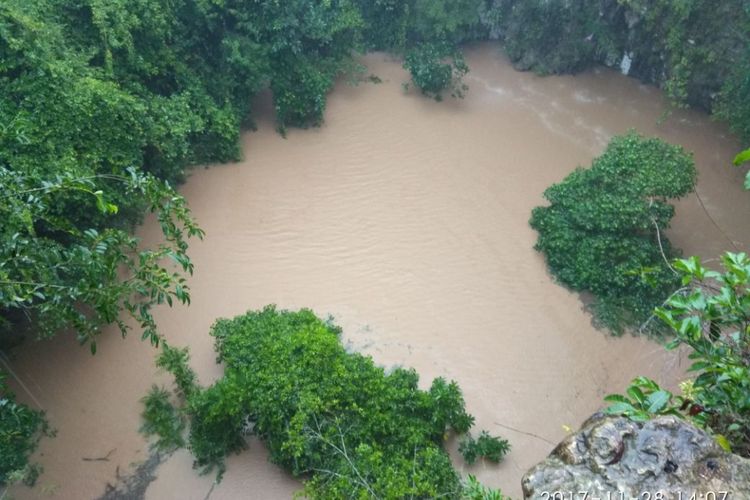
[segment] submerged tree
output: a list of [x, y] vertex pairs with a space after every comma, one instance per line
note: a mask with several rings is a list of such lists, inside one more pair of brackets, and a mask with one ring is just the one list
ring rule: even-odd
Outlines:
[[[219, 320], [212, 328], [219, 360], [225, 364], [225, 374], [219, 381], [205, 389], [198, 387], [188, 363], [187, 351], [166, 346], [157, 364], [175, 375], [175, 385], [185, 404], [182, 411], [189, 421], [189, 444], [197, 466], [209, 470], [217, 465], [221, 473], [225, 456], [244, 447], [244, 433], [250, 432], [266, 442], [272, 461], [296, 475], [307, 478], [305, 492], [311, 498], [460, 498], [465, 494], [471, 498], [502, 498], [476, 485], [465, 486], [443, 446], [446, 432], [467, 433], [475, 419], [466, 412], [459, 385], [437, 377], [428, 390], [420, 390], [416, 371], [399, 367], [387, 373], [367, 356], [347, 352], [341, 344], [339, 328], [316, 317], [311, 311], [289, 312], [270, 307], [227, 320]], [[181, 422], [167, 423], [176, 418], [166, 394], [154, 389], [146, 399], [145, 430], [158, 436], [157, 447], [178, 444]], [[498, 462], [510, 448], [507, 442], [483, 432], [477, 440], [469, 438], [461, 448], [471, 463], [480, 456]]]
[[441, 101], [444, 92], [448, 92], [452, 97], [459, 98], [463, 97], [468, 88], [463, 82], [463, 76], [469, 71], [460, 51], [451, 48], [445, 44], [423, 44], [411, 50], [406, 54], [404, 68], [410, 71], [413, 84], [425, 95]]
[[[658, 139], [647, 139], [632, 132], [626, 135], [614, 138], [601, 156], [595, 159], [589, 169], [577, 169], [560, 183], [549, 187], [543, 195], [551, 205], [533, 209], [530, 225], [540, 233], [535, 249], [545, 253], [550, 271], [558, 281], [576, 291], [589, 292], [595, 296], [592, 308], [596, 322], [618, 333], [641, 324], [651, 316], [653, 309], [669, 297], [679, 286], [679, 278], [668, 262], [676, 253], [663, 233], [674, 214], [674, 208], [667, 200], [684, 196], [694, 189], [696, 172], [692, 158], [680, 147], [667, 144]], [[647, 329], [653, 334], [660, 327], [651, 322]]]

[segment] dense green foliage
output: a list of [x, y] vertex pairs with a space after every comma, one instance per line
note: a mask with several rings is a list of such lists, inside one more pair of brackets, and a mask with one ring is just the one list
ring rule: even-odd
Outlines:
[[468, 67], [465, 63], [462, 55], [459, 51], [451, 50], [446, 45], [424, 44], [409, 51], [405, 57], [404, 67], [411, 73], [414, 84], [424, 94], [434, 98], [438, 101], [442, 100], [442, 92], [448, 91], [452, 97], [461, 98], [468, 89], [461, 79], [468, 71]]
[[509, 441], [500, 438], [491, 436], [487, 431], [482, 431], [477, 439], [469, 434], [459, 443], [459, 450], [467, 464], [474, 464], [478, 458], [483, 458], [496, 463], [500, 461], [510, 449]]
[[[696, 173], [692, 158], [679, 147], [667, 144], [658, 139], [648, 139], [631, 132], [627, 135], [614, 138], [601, 156], [595, 159], [589, 169], [577, 169], [562, 182], [547, 189], [544, 194], [550, 205], [533, 209], [530, 225], [540, 233], [536, 248], [545, 254], [550, 270], [558, 281], [574, 290], [589, 292], [595, 296], [592, 308], [597, 322], [619, 334], [626, 328], [641, 325], [651, 316], [654, 308], [662, 303], [679, 286], [679, 280], [666, 261], [675, 253], [662, 233], [674, 215], [674, 208], [666, 200], [687, 195], [694, 187]], [[654, 331], [657, 322], [649, 322], [650, 330]]]
[[162, 451], [171, 451], [186, 445], [183, 437], [185, 426], [184, 420], [170, 401], [170, 393], [166, 390], [153, 385], [151, 389], [142, 400], [144, 407], [141, 417], [143, 424], [140, 431], [146, 435], [158, 437], [152, 447]]
[[42, 436], [50, 433], [47, 423], [42, 413], [17, 402], [5, 383], [2, 374], [0, 374], [0, 486], [20, 481], [30, 485], [34, 483], [41, 470], [38, 465], [29, 463], [28, 458]]
[[694, 421], [718, 434], [725, 436], [735, 452], [750, 458], [750, 260], [746, 254], [726, 253], [721, 260], [724, 272], [707, 270], [696, 257], [677, 261], [675, 267], [683, 277], [683, 282], [688, 288], [670, 299], [665, 306], [657, 310], [658, 316], [674, 330], [677, 338], [669, 347], [684, 344], [693, 349], [690, 358], [694, 361], [689, 370], [697, 375], [684, 395], [692, 401], [689, 410]]
[[672, 266], [681, 274], [683, 287], [662, 306], [656, 309], [656, 315], [674, 331], [675, 339], [666, 346], [671, 349], [683, 344], [691, 349], [690, 358], [693, 362], [687, 371], [696, 377], [681, 384], [682, 395], [676, 396], [658, 386], [656, 382], [642, 377], [636, 378], [627, 390], [627, 395], [611, 395], [604, 399], [612, 403], [605, 411], [641, 421], [660, 415], [667, 414], [680, 416], [713, 433], [721, 447], [750, 458], [750, 258], [744, 253], [726, 253], [722, 258], [723, 272], [712, 271], [704, 267], [697, 257], [676, 260]]
[[[115, 324], [124, 335], [130, 323], [119, 314], [124, 310], [155, 345], [160, 339], [150, 310], [157, 304], [190, 301], [183, 275], [193, 270], [187, 254], [187, 240], [202, 233], [170, 185], [181, 180], [188, 165], [237, 159], [240, 126], [253, 126], [252, 99], [265, 88], [271, 91], [279, 129], [320, 125], [335, 76], [352, 69], [351, 54], [361, 48], [377, 48], [403, 55], [414, 85], [430, 97], [463, 96], [466, 67], [457, 44], [489, 37], [500, 37], [516, 66], [542, 73], [579, 71], [599, 62], [616, 66], [626, 52], [633, 58], [632, 75], [663, 86], [675, 102], [695, 104], [714, 111], [745, 139], [750, 139], [750, 66], [747, 62], [750, 8], [745, 1], [601, 0], [330, 0], [248, 1], [236, 0], [4, 0], [0, 8], [0, 345], [30, 323], [45, 337], [68, 327], [95, 352], [96, 336], [104, 325]], [[561, 283], [597, 294], [597, 317], [615, 330], [639, 320], [675, 284], [660, 258], [672, 254], [667, 241], [658, 253], [648, 221], [663, 229], [672, 210], [656, 191], [645, 210], [643, 197], [612, 183], [619, 199], [595, 201], [620, 227], [600, 227], [585, 217], [586, 203], [568, 218], [563, 201], [534, 214], [548, 229], [561, 222], [557, 236], [543, 236], [539, 241]], [[217, 438], [191, 443], [209, 463], [243, 444], [237, 436], [226, 438], [225, 427], [239, 431], [243, 425], [224, 414], [225, 420], [195, 419], [191, 426]], [[212, 410], [232, 386], [201, 392], [187, 370], [181, 379], [181, 395], [191, 401], [196, 416]], [[145, 249], [129, 230], [148, 212], [157, 214], [165, 241]], [[595, 192], [596, 174], [580, 174], [553, 192], [573, 198]], [[164, 414], [163, 425], [172, 420], [164, 393], [153, 393], [146, 402], [152, 417]], [[570, 259], [579, 237], [591, 244], [579, 259]], [[592, 262], [611, 264], [616, 261], [609, 279]], [[641, 198], [632, 208], [624, 206], [631, 194]], [[170, 365], [184, 365], [184, 355], [175, 356]], [[157, 427], [148, 432], [168, 433], [169, 428]], [[674, 191], [684, 195], [679, 178]]]
[[480, 21], [479, 12], [484, 3], [480, 0], [409, 0], [405, 1], [383, 0], [357, 0], [364, 23], [363, 36], [365, 47], [405, 54], [404, 68], [410, 72], [413, 84], [424, 94], [440, 100], [445, 92], [456, 98], [463, 97], [468, 87], [463, 83], [462, 78], [468, 70], [458, 46], [462, 42], [486, 37], [486, 30]]
[[[0, 166], [2, 193], [0, 200], [0, 217], [4, 222], [0, 229], [0, 309], [12, 314], [21, 312], [33, 318], [40, 335], [50, 335], [65, 328], [74, 329], [81, 343], [88, 342], [93, 353], [96, 348], [95, 337], [104, 325], [115, 323], [124, 335], [129, 327], [119, 312], [123, 310], [136, 319], [142, 328], [144, 337], [157, 344], [159, 336], [150, 310], [155, 304], [190, 301], [180, 272], [169, 270], [162, 261], [167, 258], [178, 264], [183, 272], [192, 272], [192, 264], [187, 255], [187, 236], [201, 236], [202, 232], [193, 222], [183, 200], [167, 185], [130, 168], [123, 177], [114, 175], [83, 177], [73, 177], [73, 172], [63, 171], [47, 180], [34, 171], [24, 174]], [[71, 217], [57, 212], [57, 204], [83, 193], [104, 214], [115, 214], [119, 208], [107, 200], [97, 182], [120, 182], [123, 195], [139, 199], [149, 211], [156, 212], [166, 241], [156, 248], [138, 251], [138, 240], [123, 229], [116, 227], [77, 227]]]
[[609, 414], [626, 416], [632, 420], [642, 422], [661, 415], [683, 416], [679, 409], [683, 403], [683, 399], [662, 388], [654, 381], [646, 377], [638, 377], [631, 381], [626, 391], [627, 395], [611, 394], [605, 397], [605, 401], [612, 403], [605, 411]]
[[578, 72], [590, 66], [596, 59], [597, 46], [588, 36], [597, 31], [597, 42], [601, 43], [608, 34], [605, 26], [600, 22], [598, 9], [591, 8], [584, 2], [572, 2], [537, 0], [531, 0], [496, 7], [502, 24], [506, 51], [516, 67], [523, 70], [532, 70], [541, 74]]
[[[465, 487], [443, 447], [446, 432], [467, 433], [475, 419], [465, 411], [463, 398], [457, 384], [436, 378], [427, 391], [418, 388], [419, 377], [414, 370], [398, 368], [388, 372], [374, 364], [371, 358], [345, 351], [340, 342], [340, 329], [330, 322], [321, 321], [311, 311], [288, 312], [269, 307], [230, 320], [218, 320], [212, 329], [219, 361], [224, 363], [224, 377], [208, 388], [198, 389], [188, 367], [186, 351], [165, 346], [158, 364], [175, 374], [178, 391], [185, 396], [184, 414], [190, 421], [189, 445], [198, 466], [207, 470], [216, 465], [223, 471], [223, 457], [244, 447], [244, 433], [251, 432], [263, 440], [269, 450], [271, 460], [297, 476], [306, 476], [305, 491], [312, 498], [348, 498], [461, 497]], [[479, 439], [470, 443], [473, 458], [483, 455], [496, 462], [509, 450], [508, 442], [482, 433]], [[159, 433], [158, 421], [170, 411], [161, 410], [157, 421], [143, 427], [150, 433]], [[169, 434], [180, 423], [166, 428]]]
[[[237, 159], [240, 126], [252, 126], [252, 98], [265, 88], [271, 89], [279, 128], [321, 124], [327, 94], [338, 74], [349, 69], [352, 52], [360, 47], [362, 34], [374, 31], [361, 20], [367, 9], [349, 0], [319, 1], [300, 0], [247, 2], [239, 0], [212, 2], [200, 0], [10, 0], [0, 3], [0, 220], [0, 343], [12, 344], [25, 325], [45, 336], [69, 328], [94, 351], [101, 327], [113, 323], [125, 334], [130, 324], [120, 313], [125, 310], [153, 343], [160, 341], [150, 309], [157, 304], [190, 301], [182, 274], [193, 271], [187, 252], [187, 238], [203, 234], [193, 222], [183, 200], [168, 185], [182, 179], [187, 165]], [[467, 37], [459, 34], [477, 23], [473, 11], [459, 2], [418, 1], [409, 9], [407, 36], [411, 42], [439, 40], [455, 44]], [[156, 212], [166, 240], [154, 248], [143, 248], [129, 231], [145, 212]], [[452, 92], [455, 77], [464, 69], [458, 56], [444, 83]], [[433, 78], [425, 92], [436, 95], [441, 91]], [[150, 401], [156, 413], [164, 408], [155, 394]], [[435, 57], [427, 64], [443, 68]], [[170, 259], [180, 271], [174, 273]], [[394, 50], [400, 44], [387, 42]]]
[[[119, 314], [125, 310], [155, 345], [160, 339], [150, 310], [155, 304], [190, 301], [182, 276], [193, 269], [187, 254], [187, 238], [203, 234], [193, 222], [182, 198], [166, 183], [180, 180], [188, 164], [237, 159], [240, 124], [250, 124], [250, 101], [262, 88], [272, 88], [280, 127], [320, 123], [326, 94], [359, 38], [360, 15], [347, 0], [265, 2], [181, 0], [11, 0], [0, 2], [0, 274], [0, 341], [5, 345], [31, 320], [34, 331], [46, 336], [68, 328], [95, 351], [95, 338], [103, 326], [114, 323], [124, 334], [130, 324]], [[155, 212], [164, 234], [164, 243], [144, 249], [129, 231], [146, 212]], [[15, 451], [2, 448], [0, 454], [14, 457]], [[19, 454], [32, 449], [18, 446]]]
[[446, 43], [454, 46], [465, 41], [484, 38], [487, 33], [481, 22], [479, 14], [484, 4], [483, 0], [355, 0], [364, 20], [363, 37], [366, 47], [373, 49], [400, 52], [422, 43]]

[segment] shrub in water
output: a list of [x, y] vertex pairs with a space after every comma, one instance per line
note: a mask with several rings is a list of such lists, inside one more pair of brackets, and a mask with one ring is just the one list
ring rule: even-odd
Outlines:
[[[312, 498], [355, 498], [372, 496], [384, 498], [463, 496], [465, 487], [443, 446], [447, 432], [466, 433], [475, 421], [465, 410], [463, 397], [457, 384], [437, 377], [426, 391], [418, 387], [419, 377], [414, 370], [399, 368], [387, 372], [366, 356], [346, 352], [340, 342], [340, 328], [321, 320], [308, 310], [296, 312], [280, 311], [271, 306], [229, 320], [219, 320], [212, 329], [219, 361], [225, 365], [225, 376], [209, 388], [188, 391], [185, 408], [191, 419], [189, 445], [199, 466], [218, 466], [221, 472], [225, 455], [244, 447], [243, 432], [250, 430], [266, 443], [272, 461], [298, 476], [306, 477], [305, 493]], [[474, 446], [478, 453], [498, 460], [507, 449], [507, 443], [497, 449], [499, 441], [484, 433]], [[185, 378], [187, 357], [175, 355], [173, 348], [166, 346], [164, 356], [176, 363], [159, 363]]]
[[[540, 233], [535, 249], [545, 253], [550, 271], [558, 281], [576, 291], [586, 291], [594, 295], [593, 311], [597, 322], [618, 334], [626, 328], [641, 325], [651, 316], [655, 307], [663, 303], [679, 286], [679, 279], [666, 261], [676, 253], [663, 234], [674, 214], [674, 208], [667, 200], [684, 196], [693, 190], [697, 174], [692, 159], [683, 149], [654, 138], [650, 139], [632, 133], [614, 138], [600, 157], [596, 158], [589, 169], [577, 169], [561, 182], [548, 188], [543, 195], [551, 205], [533, 209], [530, 225]], [[649, 322], [649, 331], [653, 333], [659, 330], [657, 322]]]

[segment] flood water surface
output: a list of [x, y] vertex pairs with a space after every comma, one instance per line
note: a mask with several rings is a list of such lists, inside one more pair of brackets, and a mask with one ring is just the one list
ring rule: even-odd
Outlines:
[[[631, 378], [643, 373], [673, 388], [685, 368], [679, 356], [644, 338], [613, 338], [593, 328], [578, 296], [552, 282], [542, 256], [532, 249], [537, 235], [527, 224], [532, 207], [543, 203], [542, 192], [580, 165], [587, 167], [612, 136], [632, 128], [682, 145], [694, 153], [700, 173], [698, 193], [680, 201], [670, 237], [685, 253], [713, 257], [726, 250], [748, 249], [750, 196], [741, 190], [741, 173], [728, 167], [740, 145], [700, 112], [674, 112], [665, 118], [666, 102], [659, 91], [605, 69], [573, 77], [547, 77], [514, 71], [495, 46], [483, 45], [468, 50], [468, 98], [437, 103], [401, 88], [407, 77], [398, 62], [380, 53], [364, 57], [368, 70], [383, 80], [382, 84], [339, 85], [331, 95], [323, 128], [290, 131], [286, 140], [276, 133], [267, 101], [260, 103], [259, 131], [243, 135], [244, 162], [195, 170], [182, 189], [207, 237], [191, 246], [196, 272], [191, 280], [192, 306], [158, 310], [159, 326], [172, 344], [189, 346], [203, 384], [220, 376], [208, 330], [214, 320], [273, 303], [283, 308], [309, 307], [321, 316], [332, 315], [342, 327], [348, 348], [369, 354], [380, 364], [416, 367], [425, 386], [437, 375], [458, 381], [478, 428], [509, 438], [514, 449], [500, 465], [456, 466], [518, 499], [523, 472], [546, 456], [565, 434], [602, 406], [603, 395], [623, 390]], [[101, 342], [94, 358], [65, 336], [21, 350], [10, 365], [25, 387], [16, 388], [22, 399], [42, 406], [59, 435], [43, 441], [39, 459], [46, 469], [34, 491], [17, 489], [17, 497], [94, 498], [148, 457], [148, 445], [138, 433], [140, 400], [153, 382], [170, 382], [153, 367], [154, 350], [133, 336], [123, 341], [113, 333]], [[154, 471], [155, 481], [141, 485], [146, 498], [227, 498], [287, 499], [301, 484], [268, 462], [261, 442], [251, 442], [249, 451], [231, 458], [223, 482], [213, 486], [213, 476], [198, 476], [186, 451], [173, 455]], [[156, 241], [158, 226], [149, 221], [139, 231], [146, 241]]]

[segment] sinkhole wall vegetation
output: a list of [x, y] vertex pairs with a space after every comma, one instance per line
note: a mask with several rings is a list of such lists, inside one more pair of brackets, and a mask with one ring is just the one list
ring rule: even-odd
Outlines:
[[201, 388], [188, 364], [188, 351], [164, 345], [157, 364], [174, 375], [176, 396], [156, 387], [144, 398], [143, 431], [155, 437], [154, 445], [164, 451], [187, 445], [195, 459], [195, 466], [205, 472], [216, 468], [220, 479], [226, 455], [244, 449], [246, 433], [259, 437], [268, 449], [271, 461], [305, 480], [304, 493], [311, 498], [502, 498], [500, 493], [482, 487], [472, 479], [464, 481], [455, 470], [443, 445], [449, 433], [465, 435], [459, 449], [470, 464], [482, 457], [497, 463], [510, 449], [509, 443], [484, 431], [475, 439], [469, 432], [475, 419], [467, 413], [458, 384], [437, 377], [426, 391], [418, 388], [419, 377], [413, 369], [397, 368], [387, 372], [366, 356], [346, 352], [340, 341], [340, 329], [331, 322], [318, 319], [310, 310], [280, 311], [272, 307], [216, 322], [212, 328], [218, 361], [224, 364], [224, 376], [208, 388]]

